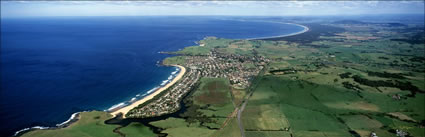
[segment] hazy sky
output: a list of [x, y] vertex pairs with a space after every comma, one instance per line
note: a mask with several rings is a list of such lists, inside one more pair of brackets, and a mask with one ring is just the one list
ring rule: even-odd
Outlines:
[[368, 14], [391, 14], [396, 13], [400, 14], [411, 13], [415, 13], [424, 14], [424, 1], [345, 1], [339, 1], [335, 2], [325, 1], [269, 1], [265, 2], [257, 1], [188, 1], [184, 2], [174, 1], [117, 1], [113, 2], [89, 1], [5, 1], [1, 1], [1, 17], [36, 16], [129, 16], [152, 15], [244, 15], [261, 16], [265, 15], [276, 16], [301, 15], [345, 15]]

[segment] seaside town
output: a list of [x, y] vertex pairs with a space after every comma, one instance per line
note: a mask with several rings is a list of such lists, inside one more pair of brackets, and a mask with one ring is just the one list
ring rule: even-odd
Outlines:
[[179, 109], [180, 101], [184, 96], [187, 93], [195, 86], [201, 77], [225, 78], [229, 79], [233, 87], [238, 88], [248, 88], [253, 77], [257, 75], [260, 71], [270, 60], [269, 60], [262, 56], [245, 56], [234, 54], [221, 53], [213, 48], [207, 56], [185, 56], [186, 63], [182, 66], [188, 70], [186, 74], [170, 88], [163, 92], [167, 92], [158, 99], [153, 101], [148, 104], [134, 108], [127, 113], [125, 117], [141, 118], [158, 116], [171, 113], [176, 111]]

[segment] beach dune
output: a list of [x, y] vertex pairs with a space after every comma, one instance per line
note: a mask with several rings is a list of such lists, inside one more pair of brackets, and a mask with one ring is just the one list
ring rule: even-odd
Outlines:
[[121, 113], [123, 114], [123, 118], [125, 118], [125, 114], [129, 112], [130, 110], [147, 101], [153, 98], [160, 93], [164, 91], [170, 87], [180, 79], [182, 78], [186, 71], [186, 70], [183, 66], [177, 65], [171, 65], [174, 66], [179, 67], [180, 69], [179, 73], [172, 81], [160, 88], [159, 88], [151, 94], [145, 97], [144, 98], [134, 102], [133, 103], [129, 105], [118, 109], [110, 113], [114, 116], [114, 117], [119, 114]]

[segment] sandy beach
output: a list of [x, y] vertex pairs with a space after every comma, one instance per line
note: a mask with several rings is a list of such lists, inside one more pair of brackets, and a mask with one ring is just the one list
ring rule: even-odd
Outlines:
[[289, 23], [273, 22], [276, 23], [285, 24], [289, 24], [299, 26], [305, 29], [302, 30], [302, 31], [294, 33], [284, 35], [272, 36], [265, 37], [249, 38], [245, 40], [256, 40], [265, 39], [276, 38], [285, 37], [292, 36], [304, 33], [310, 30], [309, 29], [307, 26], [306, 26], [299, 24], [293, 23]]
[[135, 102], [127, 106], [121, 108], [113, 112], [110, 113], [115, 116], [120, 113], [122, 113], [124, 118], [125, 118], [125, 114], [135, 107], [151, 99], [160, 93], [164, 91], [175, 83], [180, 79], [182, 78], [186, 71], [187, 70], [183, 67], [178, 65], [172, 65], [180, 68], [180, 71], [178, 75], [170, 82], [164, 86], [158, 89], [151, 94], [147, 96], [142, 99]]

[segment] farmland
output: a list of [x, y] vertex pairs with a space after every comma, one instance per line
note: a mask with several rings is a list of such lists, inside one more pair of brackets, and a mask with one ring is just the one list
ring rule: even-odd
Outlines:
[[70, 125], [69, 127], [65, 128], [49, 130], [37, 130], [21, 135], [24, 137], [55, 137], [53, 136], [62, 137], [77, 137], [75, 136], [84, 137], [119, 137], [119, 134], [113, 133], [113, 130], [118, 126], [112, 125], [108, 125], [103, 122], [106, 120], [111, 118], [113, 117], [109, 113], [96, 111], [91, 111], [93, 112], [82, 112], [79, 117], [80, 117], [78, 121], [77, 122]]
[[[199, 87], [189, 97], [184, 100], [187, 106], [186, 111], [179, 116], [182, 118], [170, 118], [163, 120], [150, 123], [155, 126], [164, 129], [160, 133], [165, 133], [172, 137], [179, 137], [184, 136], [188, 137], [209, 136], [229, 136], [232, 134], [240, 134], [240, 132], [233, 132], [238, 130], [236, 121], [231, 115], [234, 110], [234, 108], [231, 97], [231, 88], [227, 79], [219, 78], [204, 78], [200, 80]], [[223, 126], [224, 124], [229, 125], [227, 126]]]
[[[395, 136], [396, 130], [400, 130], [412, 136], [424, 136], [425, 99], [424, 92], [424, 44], [420, 44], [395, 41], [390, 37], [398, 37], [393, 34], [389, 37], [385, 31], [396, 31], [391, 28], [386, 27], [376, 30], [384, 33], [371, 33], [370, 29], [352, 31], [352, 27], [357, 25], [347, 24], [342, 25], [334, 23], [328, 26], [344, 28], [346, 32], [333, 35], [321, 36], [313, 41], [302, 44], [297, 44], [297, 38], [294, 42], [271, 41], [264, 42], [258, 50], [258, 54], [263, 55], [271, 59], [264, 76], [260, 77], [260, 81], [249, 100], [242, 117], [246, 136], [286, 136], [290, 134], [297, 136], [368, 136], [373, 132], [380, 136]], [[290, 41], [295, 39], [286, 38]]]
[[[314, 29], [306, 33], [294, 36], [261, 40], [236, 40], [212, 37], [208, 37], [198, 42], [201, 46], [192, 46], [172, 53], [177, 55], [164, 60], [164, 64], [169, 65], [173, 64], [188, 65], [187, 69], [197, 70], [199, 75], [203, 75], [196, 83], [193, 89], [182, 100], [184, 107], [173, 115], [149, 123], [145, 125], [135, 122], [120, 128], [120, 132], [129, 136], [141, 134], [146, 136], [193, 137], [203, 136], [214, 137], [238, 137], [244, 135], [248, 137], [329, 137], [368, 136], [372, 133], [382, 136], [396, 136], [398, 130], [410, 136], [425, 137], [425, 50], [423, 38], [416, 36], [423, 32], [423, 27], [413, 24], [395, 27], [384, 23], [370, 23], [352, 24], [348, 21], [339, 21], [316, 24], [306, 24]], [[79, 127], [77, 123], [68, 128], [43, 132], [31, 132], [25, 135], [49, 135], [62, 130], [65, 137], [73, 129]], [[104, 136], [114, 136], [119, 135], [112, 132], [117, 126], [98, 124], [99, 131], [113, 133]], [[154, 133], [146, 125], [156, 127], [160, 133]], [[105, 114], [100, 120], [109, 119]], [[198, 62], [202, 67], [194, 66]], [[229, 57], [224, 60], [219, 57]], [[202, 65], [201, 61], [208, 61]], [[93, 124], [99, 122], [91, 120]], [[240, 120], [236, 117], [241, 114]], [[82, 120], [87, 118], [83, 115]]]

